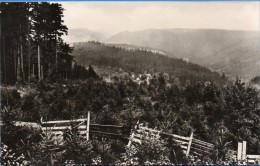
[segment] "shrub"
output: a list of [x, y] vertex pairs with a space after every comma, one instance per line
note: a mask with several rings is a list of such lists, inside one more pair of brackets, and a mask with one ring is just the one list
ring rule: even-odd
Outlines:
[[77, 126], [73, 125], [71, 125], [71, 129], [70, 130], [68, 129], [63, 135], [64, 140], [64, 144], [62, 146], [63, 151], [64, 149], [62, 156], [63, 154], [63, 160], [73, 160], [76, 164], [78, 163], [91, 164], [92, 160], [92, 159], [94, 156], [92, 148], [93, 148], [92, 143], [89, 141], [87, 141], [86, 137], [80, 134], [80, 133]]
[[158, 132], [157, 134], [151, 132], [147, 132], [143, 130], [141, 136], [142, 134], [141, 141], [142, 139], [141, 144], [134, 144], [134, 143], [129, 147], [126, 148], [126, 153], [123, 154], [121, 164], [127, 164], [125, 165], [134, 164], [132, 165], [141, 164], [150, 165], [150, 164], [154, 165], [154, 164], [158, 165], [159, 164], [168, 164], [170, 163], [168, 157], [169, 151], [166, 146], [166, 142], [161, 139]]

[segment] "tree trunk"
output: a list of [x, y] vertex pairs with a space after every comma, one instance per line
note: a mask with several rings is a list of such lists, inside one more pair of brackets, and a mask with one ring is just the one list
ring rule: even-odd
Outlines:
[[55, 165], [54, 164], [53, 155], [54, 154], [50, 153], [50, 156], [51, 166]]
[[[14, 79], [15, 83], [17, 83], [17, 71], [16, 58], [16, 52], [15, 48], [13, 49], [14, 63], [14, 77], [15, 81]], [[15, 46], [15, 40], [13, 37], [13, 47], [16, 47]]]
[[56, 66], [56, 70], [57, 72], [58, 64], [58, 57], [57, 44], [58, 44], [57, 39], [57, 34], [55, 34], [55, 40], [56, 44], [55, 49], [55, 66], [56, 64], [55, 68]]
[[29, 22], [29, 15], [28, 17], [27, 32], [27, 39], [28, 37], [27, 41], [28, 39], [27, 47], [28, 45], [28, 51], [27, 49], [28, 53], [27, 57], [28, 59], [28, 82], [30, 85], [31, 75], [31, 70], [30, 66], [31, 60], [30, 62], [31, 52], [30, 37], [29, 33], [30, 35], [29, 27], [30, 29]]
[[6, 38], [5, 40], [5, 33], [7, 33], [3, 31], [4, 23], [2, 20], [3, 20], [3, 16], [4, 15], [0, 14], [0, 24], [3, 26], [0, 26], [0, 35], [2, 36], [0, 40], [0, 52], [1, 56], [0, 54], [1, 59], [0, 57], [1, 65], [2, 65], [1, 68], [2, 72], [1, 73], [1, 82], [2, 80], [4, 84], [5, 83], [7, 82], [6, 77], [6, 67], [7, 69], [6, 64], [7, 66], [6, 61], [6, 55], [5, 42]]
[[32, 64], [32, 76], [35, 77], [35, 73], [34, 64]]
[[41, 78], [41, 68], [40, 55], [40, 46], [38, 43], [38, 80], [42, 79]]
[[43, 79], [43, 65], [41, 65], [41, 79]]
[[21, 69], [20, 66], [21, 68], [20, 57], [18, 57], [17, 70], [17, 81], [20, 82], [20, 77], [21, 79], [20, 74], [21, 74], [20, 69]]
[[5, 38], [3, 34], [3, 42], [2, 46], [3, 54], [3, 71], [4, 69], [3, 74], [3, 79], [4, 81], [2, 82], [6, 83], [7, 79], [6, 81], [6, 73], [7, 75], [6, 70], [6, 55], [5, 42]]
[[21, 61], [21, 70], [22, 78], [22, 82], [26, 81], [25, 80], [24, 66], [23, 57], [23, 49], [22, 40], [22, 36], [21, 39], [20, 49]]
[[30, 85], [31, 75], [31, 65], [30, 67], [31, 61], [30, 62], [31, 53], [31, 49], [30, 40], [28, 37], [28, 56], [27, 54], [28, 58], [27, 56], [28, 60], [28, 82]]
[[51, 74], [51, 63], [49, 61], [48, 66], [48, 72], [50, 76]]

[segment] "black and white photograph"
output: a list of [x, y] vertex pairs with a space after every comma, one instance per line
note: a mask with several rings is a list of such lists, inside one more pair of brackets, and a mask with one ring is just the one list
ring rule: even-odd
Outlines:
[[2, 166], [76, 166], [101, 165], [260, 165], [260, 1], [255, 0], [245, 1], [225, 1], [168, 0], [162, 1], [112, 1], [27, 1], [19, 2], [4, 0], [0, 2], [0, 60], [1, 64], [0, 75], [1, 106], [0, 119], [0, 158]]

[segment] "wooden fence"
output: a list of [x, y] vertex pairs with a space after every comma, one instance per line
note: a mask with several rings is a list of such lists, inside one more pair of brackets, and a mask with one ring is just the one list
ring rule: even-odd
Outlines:
[[85, 135], [87, 140], [89, 140], [89, 134], [90, 116], [90, 111], [88, 111], [88, 116], [87, 118], [71, 120], [67, 120], [49, 121], [45, 121], [45, 122], [41, 120], [41, 128], [44, 133], [51, 133], [56, 135], [57, 136], [62, 136], [65, 130], [72, 129], [72, 126], [77, 128], [78, 129], [80, 134]]
[[[130, 130], [132, 130], [128, 127], [113, 125], [90, 124], [90, 112], [88, 112], [88, 118], [72, 120], [43, 121], [41, 121], [41, 124], [36, 123], [16, 121], [15, 124], [17, 126], [27, 126], [37, 128], [41, 128], [43, 132], [47, 133], [48, 132], [55, 134], [58, 137], [63, 136], [63, 132], [68, 129], [71, 129], [71, 126], [77, 127], [81, 135], [85, 135], [87, 140], [93, 138], [100, 139], [104, 137], [110, 139], [124, 141], [126, 142], [129, 141], [127, 146], [131, 146], [132, 143], [137, 143], [142, 144], [142, 137], [143, 133], [158, 134], [163, 138], [172, 138], [182, 149], [186, 156], [192, 155], [197, 156], [201, 156], [205, 155], [210, 154], [210, 151], [214, 148], [213, 144], [200, 140], [193, 137], [193, 132], [191, 132], [191, 135], [187, 137], [181, 136], [179, 135], [166, 133], [155, 129], [149, 128], [143, 124], [139, 124], [139, 120], [137, 123], [131, 133]], [[246, 141], [241, 142], [243, 143], [238, 143], [238, 147], [237, 152], [235, 158], [237, 159], [237, 163], [255, 164], [255, 163], [260, 161], [260, 155], [252, 155], [246, 154]], [[130, 134], [130, 139], [128, 138]]]
[[129, 142], [127, 146], [131, 146], [131, 145], [133, 142], [141, 144], [142, 140], [142, 135], [144, 132], [152, 134], [158, 134], [163, 137], [169, 137], [173, 139], [182, 149], [184, 153], [188, 156], [191, 154], [197, 156], [202, 156], [206, 154], [209, 154], [214, 145], [210, 143], [202, 141], [198, 139], [193, 138], [193, 132], [190, 133], [192, 134], [188, 137], [180, 136], [175, 134], [171, 134], [159, 131], [159, 130], [149, 128], [145, 126], [144, 126], [138, 122], [131, 134]]
[[127, 142], [129, 138], [130, 128], [122, 126], [114, 125], [108, 125], [94, 124], [90, 124], [90, 134], [92, 138], [95, 137], [95, 138], [100, 139], [104, 137], [109, 139], [120, 140], [126, 142]]
[[16, 122], [18, 126], [19, 125], [25, 125], [35, 127], [40, 127], [44, 133], [51, 133], [58, 137], [63, 136], [64, 131], [71, 129], [72, 126], [77, 127], [81, 135], [85, 135], [88, 141], [90, 137], [100, 139], [104, 137], [110, 139], [119, 140], [127, 142], [129, 139], [128, 145], [129, 147], [133, 141], [134, 142], [141, 143], [142, 137], [143, 132], [149, 132], [153, 134], [159, 134], [163, 137], [170, 137], [182, 148], [187, 157], [191, 154], [193, 155], [200, 156], [211, 153], [209, 152], [214, 146], [213, 144], [206, 142], [193, 138], [193, 131], [189, 137], [180, 136], [175, 134], [171, 134], [159, 131], [159, 130], [149, 128], [138, 122], [133, 131], [129, 140], [130, 128], [121, 126], [113, 125], [90, 124], [90, 113], [88, 113], [88, 118], [79, 119], [73, 120], [68, 120], [46, 121], [41, 121], [41, 125], [37, 125], [36, 123]]
[[247, 154], [246, 150], [247, 148], [247, 142], [245, 141], [241, 142], [238, 143], [237, 154], [235, 157], [237, 159], [237, 163], [240, 164], [256, 164], [258, 163], [259, 165], [260, 159], [260, 155], [253, 155]]
[[100, 139], [104, 137], [109, 139], [113, 139], [126, 141], [128, 140], [128, 136], [130, 132], [130, 129], [126, 127], [114, 125], [91, 124], [90, 123], [90, 112], [88, 112], [88, 116], [87, 118], [72, 120], [66, 120], [46, 121], [47, 122], [41, 121], [41, 128], [43, 132], [47, 132], [55, 134], [57, 136], [62, 136], [64, 131], [68, 129], [71, 129], [71, 125], [77, 127], [81, 135], [85, 135], [88, 141], [90, 137]]
[[68, 120], [50, 121], [42, 122], [41, 124], [41, 128], [44, 133], [48, 132], [54, 134], [58, 136], [58, 135], [62, 135], [64, 131], [69, 130], [67, 129], [72, 129], [72, 125], [73, 127], [77, 127], [80, 133], [86, 135], [87, 131], [87, 119], [78, 119], [76, 120]]

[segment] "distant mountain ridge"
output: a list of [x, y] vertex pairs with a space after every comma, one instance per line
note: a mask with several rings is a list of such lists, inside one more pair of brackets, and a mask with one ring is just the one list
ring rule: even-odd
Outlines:
[[105, 44], [108, 46], [113, 46], [119, 48], [121, 48], [127, 50], [133, 50], [146, 51], [151, 52], [157, 54], [166, 55], [166, 53], [164, 51], [151, 48], [138, 46], [123, 44]]
[[188, 59], [192, 62], [205, 66], [220, 72], [224, 71], [225, 73], [234, 77], [237, 75], [245, 79], [250, 79], [259, 74], [260, 72], [260, 33], [257, 31], [243, 31], [229, 30], [207, 29], [149, 29], [145, 30], [132, 32], [126, 31], [117, 34], [106, 40], [107, 43], [136, 45], [139, 46], [152, 48], [165, 51], [169, 56]]

